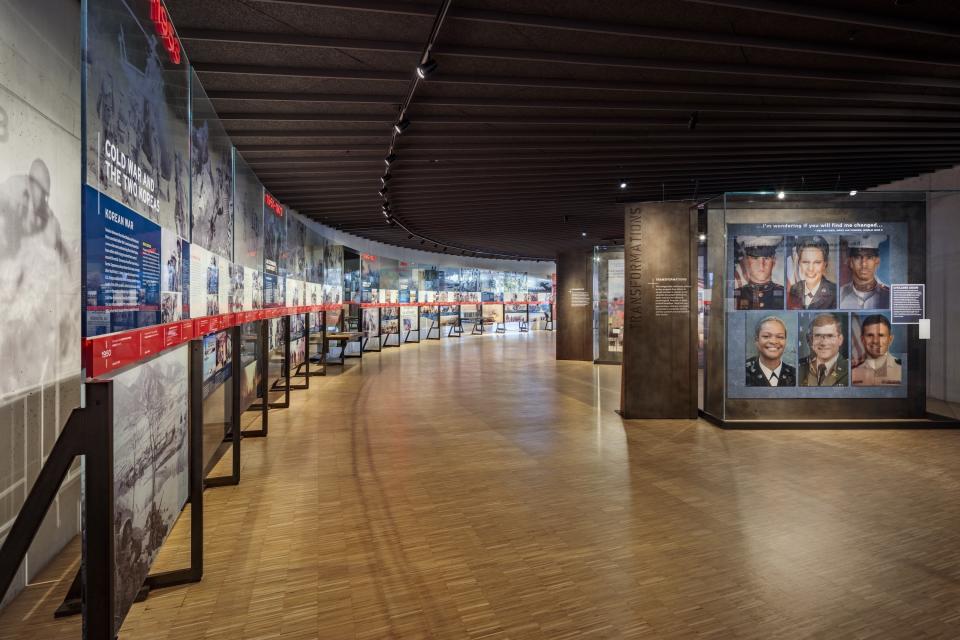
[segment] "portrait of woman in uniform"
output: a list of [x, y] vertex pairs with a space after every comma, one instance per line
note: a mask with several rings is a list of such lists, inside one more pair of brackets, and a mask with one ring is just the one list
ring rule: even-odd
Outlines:
[[751, 387], [796, 387], [796, 367], [791, 363], [795, 362], [795, 338], [796, 330], [795, 315], [782, 313], [770, 314], [757, 312], [751, 314], [746, 326], [747, 335], [745, 342], [748, 352], [752, 343], [755, 353], [745, 360], [745, 385]]
[[789, 251], [787, 309], [833, 309], [837, 307], [836, 260], [836, 236], [812, 235], [814, 236], [799, 236], [790, 238], [791, 247]]

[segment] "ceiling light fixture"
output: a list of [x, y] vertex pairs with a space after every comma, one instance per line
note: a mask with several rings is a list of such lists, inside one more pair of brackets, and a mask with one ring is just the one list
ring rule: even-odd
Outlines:
[[421, 64], [416, 68], [416, 72], [419, 78], [426, 79], [430, 77], [437, 69], [438, 65], [434, 59], [430, 58], [427, 61]]
[[585, 232], [583, 232], [581, 233], [582, 237], [586, 237], [587, 235], [587, 233]]
[[384, 187], [379, 190], [378, 189], [378, 194], [383, 198], [387, 198], [388, 188], [389, 187], [385, 186]]
[[390, 173], [386, 173], [380, 178], [382, 185], [386, 188], [389, 182], [392, 178], [391, 174]]
[[706, 234], [699, 234], [699, 240], [702, 242], [706, 240]]
[[783, 192], [782, 190], [777, 192], [777, 198], [781, 200], [785, 199], [786, 195], [784, 191]]
[[857, 195], [859, 191], [855, 190], [851, 190], [848, 194], [852, 197]]
[[626, 189], [628, 185], [627, 182], [623, 181], [621, 181], [619, 185], [619, 188], [622, 189]]
[[395, 153], [391, 153], [385, 157], [384, 160], [385, 164], [389, 167], [397, 158], [397, 157]]
[[404, 117], [394, 124], [394, 130], [398, 135], [401, 134], [409, 127], [410, 123], [409, 119]]

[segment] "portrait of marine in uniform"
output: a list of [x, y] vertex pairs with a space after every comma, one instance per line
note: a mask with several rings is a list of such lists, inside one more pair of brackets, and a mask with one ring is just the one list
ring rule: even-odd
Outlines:
[[841, 236], [841, 246], [846, 249], [845, 268], [849, 278], [840, 289], [839, 307], [843, 309], [890, 309], [890, 287], [879, 279], [878, 272], [882, 264], [881, 254], [889, 244], [889, 236], [878, 234], [865, 234], [853, 236]]
[[776, 315], [769, 315], [760, 318], [753, 328], [753, 337], [757, 355], [747, 359], [745, 365], [746, 385], [752, 387], [796, 387], [796, 369], [784, 361], [784, 355], [788, 345], [789, 334], [786, 322]]
[[849, 386], [849, 363], [846, 357], [845, 339], [846, 329], [845, 314], [829, 313], [800, 313], [800, 321], [804, 336], [801, 340], [801, 349], [806, 348], [806, 355], [800, 358], [798, 365], [798, 376], [799, 386]]
[[851, 374], [853, 386], [881, 386], [901, 384], [903, 375], [901, 360], [889, 352], [894, 342], [893, 327], [885, 314], [856, 314], [854, 327], [859, 324], [859, 341], [863, 351], [863, 359], [853, 367]]
[[740, 236], [735, 239], [735, 261], [739, 270], [735, 269], [735, 286], [734, 290], [735, 310], [779, 310], [784, 308], [784, 287], [782, 283], [782, 264], [778, 265], [778, 258], [783, 242], [783, 236]]
[[790, 258], [788, 282], [790, 283], [787, 300], [787, 309], [834, 309], [837, 305], [837, 285], [828, 276], [831, 272], [835, 272], [835, 262], [831, 262], [831, 258], [836, 252], [831, 250], [831, 244], [823, 235], [793, 237], [793, 246]]

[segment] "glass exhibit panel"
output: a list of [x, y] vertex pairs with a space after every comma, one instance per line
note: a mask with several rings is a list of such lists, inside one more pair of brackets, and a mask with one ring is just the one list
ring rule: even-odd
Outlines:
[[284, 280], [281, 267], [286, 244], [287, 218], [287, 209], [268, 192], [264, 191], [263, 217], [264, 221], [263, 276], [263, 308], [272, 308], [284, 305], [286, 297]]
[[233, 208], [233, 170], [231, 142], [195, 72], [191, 68], [191, 136], [190, 140], [191, 170], [190, 188], [192, 208], [191, 243], [228, 260], [233, 260], [234, 231]]
[[86, 90], [85, 97], [86, 183], [110, 198], [182, 238], [190, 240], [189, 166], [189, 79], [186, 55], [181, 50], [171, 51], [159, 46], [151, 13], [154, 3], [150, 0], [90, 0], [86, 4], [86, 46], [83, 57]]
[[259, 273], [263, 266], [264, 222], [263, 215], [263, 199], [264, 189], [256, 175], [236, 149], [234, 147], [234, 193], [235, 231], [234, 262]]
[[360, 259], [360, 278], [361, 292], [360, 303], [375, 303], [379, 302], [380, 277], [380, 264], [377, 256], [367, 254], [363, 254]]
[[594, 301], [593, 316], [594, 358], [597, 363], [622, 363], [625, 291], [624, 268], [624, 247], [596, 246], [593, 252], [593, 297]]
[[893, 293], [925, 284], [925, 194], [915, 193], [868, 192], [856, 194], [839, 193], [753, 194], [727, 194], [720, 202], [708, 203], [704, 287], [709, 283], [711, 307], [722, 301], [721, 318], [715, 311], [705, 325], [704, 408], [710, 415], [721, 405], [723, 420], [774, 419], [817, 420], [918, 418], [925, 416], [925, 346], [918, 337], [918, 323], [902, 323]]
[[512, 329], [519, 330], [521, 323], [525, 323], [527, 319], [527, 305], [523, 304], [505, 304], [504, 313], [504, 321], [507, 329]]
[[262, 397], [261, 387], [263, 376], [263, 368], [260, 356], [261, 337], [260, 332], [260, 322], [252, 322], [241, 325], [240, 396], [241, 428], [248, 428], [246, 422], [256, 422], [260, 420], [259, 412], [248, 414], [251, 420], [245, 420], [244, 412]]
[[298, 367], [306, 362], [307, 350], [306, 323], [306, 314], [300, 314], [289, 315], [290, 329], [290, 365], [291, 375], [297, 371]]
[[388, 306], [380, 308], [380, 334], [383, 336], [384, 344], [393, 344], [399, 342], [399, 338], [396, 339], [387, 337], [393, 335], [400, 336], [400, 307]]
[[183, 345], [113, 376], [114, 426], [114, 522], [116, 571], [114, 575], [115, 597], [115, 631], [119, 630], [161, 547], [186, 503], [189, 494], [188, 451], [189, 380], [188, 345]]
[[303, 281], [306, 270], [306, 228], [298, 213], [288, 208], [287, 213], [287, 223], [286, 242], [282, 254], [281, 273], [289, 279]]
[[204, 475], [208, 474], [217, 459], [217, 453], [230, 429], [232, 417], [232, 379], [233, 371], [231, 330], [227, 330], [202, 337], [203, 361], [202, 378], [203, 438], [202, 452]]
[[323, 289], [323, 304], [330, 305], [339, 305], [347, 299], [345, 295], [345, 255], [343, 246], [327, 242], [324, 256]]
[[395, 259], [378, 257], [380, 271], [379, 290], [377, 302], [384, 304], [398, 304], [399, 300], [399, 261]]
[[283, 400], [285, 392], [280, 384], [286, 374], [285, 341], [286, 317], [267, 319], [268, 327], [267, 378], [266, 382], [267, 388], [267, 400], [271, 403], [279, 402]]
[[549, 316], [550, 308], [550, 298], [552, 287], [551, 280], [547, 278], [530, 277], [528, 281], [528, 298], [530, 302], [529, 313], [530, 311], [530, 330], [541, 330], [546, 328], [546, 322]]
[[398, 282], [399, 294], [398, 301], [403, 304], [406, 304], [417, 301], [416, 288], [412, 281], [413, 271], [412, 267], [409, 262], [401, 261], [398, 264]]
[[400, 325], [401, 337], [404, 342], [411, 341], [417, 341], [419, 337], [418, 307], [413, 304], [408, 304], [400, 307]]

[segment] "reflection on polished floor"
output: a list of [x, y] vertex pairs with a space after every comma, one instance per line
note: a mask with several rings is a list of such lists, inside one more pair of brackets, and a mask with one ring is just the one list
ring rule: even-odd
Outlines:
[[[554, 361], [552, 333], [452, 339], [384, 351], [293, 394], [291, 409], [272, 413], [269, 439], [244, 441], [242, 484], [206, 491], [206, 576], [201, 584], [156, 592], [134, 608], [121, 633], [123, 639], [496, 638], [958, 638], [960, 631], [960, 431], [724, 431], [699, 421], [623, 422], [614, 412], [619, 396], [619, 367]], [[53, 623], [49, 616], [67, 585], [50, 583], [31, 587], [0, 616], [0, 638], [78, 637], [78, 619]], [[181, 522], [160, 562], [172, 567], [182, 560], [185, 528]], [[47, 578], [70, 574], [77, 552], [74, 545], [47, 571]]]

